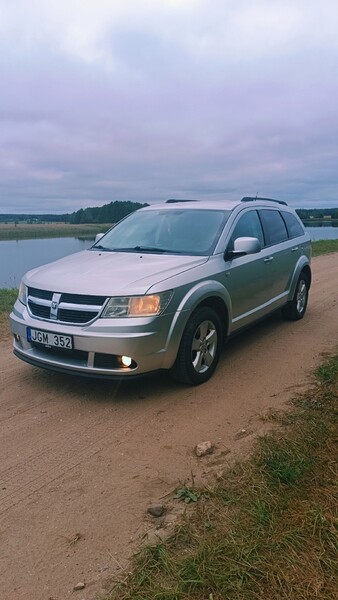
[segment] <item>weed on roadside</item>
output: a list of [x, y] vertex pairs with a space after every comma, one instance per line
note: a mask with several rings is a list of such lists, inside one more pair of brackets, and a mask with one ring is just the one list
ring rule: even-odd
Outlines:
[[0, 316], [3, 315], [7, 317], [13, 306], [17, 298], [18, 293], [18, 289], [0, 289]]
[[[169, 539], [154, 547], [147, 547], [139, 552], [133, 560], [132, 571], [125, 581], [115, 585], [106, 600], [264, 600], [333, 600], [337, 598], [338, 581], [337, 440], [337, 420], [338, 356], [328, 360], [317, 371], [317, 383], [310, 392], [296, 398], [290, 411], [276, 417], [279, 427], [270, 434], [260, 438], [250, 459], [229, 469], [219, 482], [207, 491], [194, 489], [193, 494], [200, 494], [199, 501], [194, 503], [194, 510], [184, 517], [180, 525]], [[183, 500], [190, 496], [187, 487], [176, 491]]]

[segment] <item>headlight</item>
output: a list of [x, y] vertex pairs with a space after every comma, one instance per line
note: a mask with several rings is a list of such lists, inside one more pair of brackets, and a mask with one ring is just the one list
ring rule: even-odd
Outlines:
[[21, 281], [19, 288], [18, 297], [18, 298], [22, 304], [26, 305], [27, 303], [27, 286]]
[[161, 293], [141, 296], [115, 297], [110, 299], [101, 316], [103, 318], [132, 317], [143, 317], [159, 315], [167, 306], [172, 296], [172, 291], [167, 291]]

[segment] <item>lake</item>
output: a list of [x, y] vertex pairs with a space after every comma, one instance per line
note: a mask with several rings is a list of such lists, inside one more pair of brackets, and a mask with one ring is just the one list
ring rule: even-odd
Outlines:
[[90, 247], [94, 243], [94, 239], [70, 238], [47, 238], [45, 239], [13, 240], [7, 241], [0, 241], [0, 288], [13, 288], [18, 287], [23, 274], [27, 271], [41, 265], [58, 259], [70, 254], [84, 250]]
[[[46, 239], [15, 240], [7, 241], [0, 241], [0, 288], [14, 288], [18, 286], [24, 273], [29, 270], [41, 265], [63, 257], [67, 255], [87, 249], [94, 243], [94, 239], [68, 238], [50, 238]], [[338, 227], [333, 227], [329, 225], [305, 227], [309, 233], [312, 241], [316, 241], [324, 239], [338, 239]]]

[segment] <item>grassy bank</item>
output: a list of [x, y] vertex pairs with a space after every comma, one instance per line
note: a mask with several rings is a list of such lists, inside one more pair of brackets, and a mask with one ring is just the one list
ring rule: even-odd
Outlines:
[[9, 224], [0, 223], [0, 241], [10, 240], [42, 238], [65, 237], [85, 237], [93, 238], [98, 233], [104, 232], [112, 225], [108, 224], [73, 225], [64, 223], [42, 224], [33, 224], [19, 223], [15, 226], [13, 223]]
[[106, 598], [110, 600], [309, 600], [313, 599], [332, 600], [337, 598], [338, 580], [337, 552], [338, 548], [337, 472], [337, 441], [338, 355], [321, 366], [317, 372], [317, 383], [309, 392], [295, 399], [291, 411], [265, 415], [277, 425], [272, 434], [260, 438], [251, 458], [228, 471], [214, 487], [195, 491], [199, 497], [194, 509], [183, 521], [170, 538], [154, 547], [146, 547], [133, 560], [131, 572], [123, 582], [116, 584]]
[[10, 312], [16, 299], [18, 294], [18, 290], [16, 289], [0, 289], [0, 317], [4, 316], [6, 317]]
[[312, 243], [312, 248], [314, 258], [316, 256], [332, 253], [334, 252], [338, 252], [338, 239], [334, 240], [323, 240], [315, 242]]

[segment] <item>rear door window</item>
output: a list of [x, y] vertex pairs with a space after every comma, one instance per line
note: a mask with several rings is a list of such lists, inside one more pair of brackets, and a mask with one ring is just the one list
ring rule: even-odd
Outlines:
[[291, 238], [293, 238], [298, 237], [304, 235], [304, 231], [302, 226], [299, 222], [297, 218], [292, 214], [287, 212], [282, 212], [282, 215], [284, 220], [286, 224], [290, 239]]
[[279, 211], [275, 210], [264, 209], [260, 211], [260, 215], [262, 219], [263, 226], [265, 235], [267, 239], [267, 243], [270, 245], [276, 244], [288, 240], [288, 234], [286, 225]]

